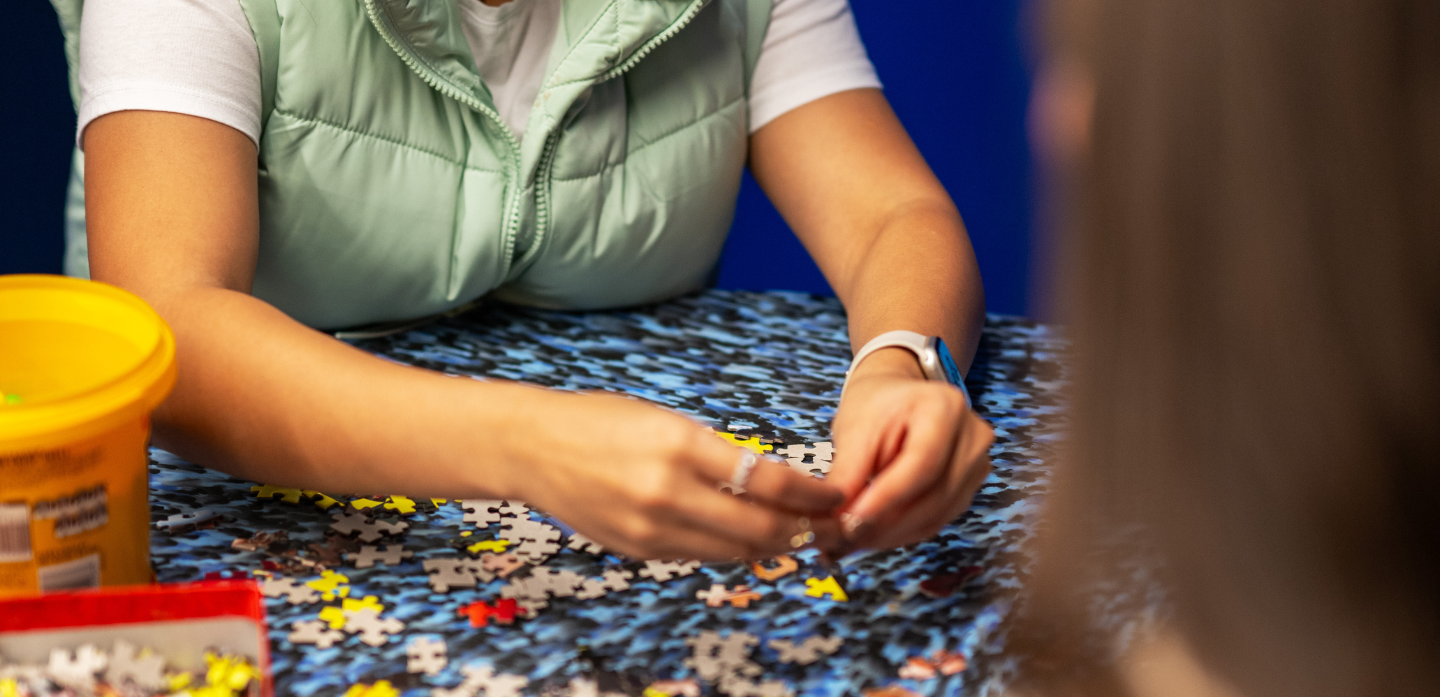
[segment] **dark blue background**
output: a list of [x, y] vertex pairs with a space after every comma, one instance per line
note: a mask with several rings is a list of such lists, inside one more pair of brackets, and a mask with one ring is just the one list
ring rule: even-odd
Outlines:
[[[977, 250], [990, 311], [1023, 314], [1033, 307], [1029, 300], [1033, 211], [1030, 157], [1023, 128], [1029, 85], [1019, 39], [1019, 0], [908, 0], [904, 3], [852, 0], [860, 30], [892, 103], [929, 162], [957, 202]], [[7, 40], [0, 43], [0, 91], [7, 99], [0, 111], [0, 131], [7, 139], [0, 189], [0, 273], [60, 271], [63, 246], [62, 210], [74, 125], [58, 24], [50, 4], [41, 0], [18, 0], [7, 7]], [[724, 288], [777, 288], [829, 293], [828, 285], [765, 197], [747, 175], [735, 226], [721, 266], [719, 285]]]

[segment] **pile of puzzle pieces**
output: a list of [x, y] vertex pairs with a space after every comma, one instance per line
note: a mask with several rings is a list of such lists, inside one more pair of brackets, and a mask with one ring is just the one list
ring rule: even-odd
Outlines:
[[[313, 491], [254, 484], [249, 493], [271, 505], [311, 507], [328, 520], [322, 541], [302, 541], [285, 529], [256, 531], [231, 540], [229, 548], [258, 557], [259, 563], [247, 573], [258, 581], [263, 595], [309, 615], [286, 623], [282, 636], [293, 646], [336, 651], [349, 640], [377, 648], [403, 643], [408, 680], [397, 676], [348, 686], [345, 697], [398, 697], [410, 687], [428, 684], [432, 697], [511, 697], [532, 689], [528, 677], [471, 660], [454, 666], [446, 637], [426, 631], [408, 635], [409, 626], [377, 595], [352, 593], [352, 574], [417, 564], [434, 598], [459, 592], [488, 594], [458, 606], [454, 619], [474, 629], [520, 626], [544, 613], [557, 598], [590, 601], [629, 591], [638, 582], [669, 584], [696, 574], [703, 565], [689, 560], [627, 560], [518, 501], [415, 499], [399, 496], [340, 499]], [[761, 658], [771, 665], [809, 666], [844, 650], [844, 638], [819, 631], [802, 637], [765, 639], [752, 632], [701, 629], [683, 639], [690, 652], [684, 662], [693, 677], [665, 677], [641, 686], [645, 697], [698, 696], [707, 691], [731, 697], [791, 697], [796, 688], [782, 679], [767, 679]], [[694, 603], [710, 608], [750, 608], [775, 595], [777, 584], [803, 580], [802, 596], [815, 602], [848, 603], [846, 586], [828, 571], [788, 554], [748, 565], [749, 583], [710, 583], [693, 591]], [[782, 460], [795, 469], [820, 478], [828, 474], [835, 450], [829, 442], [775, 446], [757, 439], [718, 432], [726, 441]], [[415, 514], [438, 514], [458, 507], [461, 526], [441, 547], [407, 548]], [[921, 682], [965, 670], [964, 654], [941, 651], [910, 657], [894, 678]], [[180, 536], [225, 524], [225, 515], [203, 509], [170, 516], [156, 523], [157, 530]], [[545, 687], [549, 697], [616, 697], [636, 690], [607, 690], [594, 678], [581, 676], [561, 688]], [[943, 597], [978, 574], [976, 566], [926, 580], [918, 588], [929, 597]], [[562, 553], [592, 559], [602, 565], [589, 575], [575, 571], [573, 564], [552, 565]], [[890, 685], [886, 695], [908, 694], [906, 688]]]
[[[405, 497], [364, 498], [344, 503], [318, 492], [257, 485], [251, 489], [256, 496], [296, 504], [308, 501], [332, 515], [330, 542], [294, 550], [285, 531], [259, 532], [250, 537], [235, 539], [231, 547], [273, 555], [259, 571], [262, 594], [296, 606], [339, 601], [320, 607], [314, 619], [293, 621], [286, 639], [328, 650], [352, 634], [368, 646], [383, 646], [407, 628], [402, 620], [385, 616], [385, 607], [376, 596], [349, 597], [349, 578], [336, 569], [342, 560], [355, 569], [399, 565], [415, 555], [401, 543], [409, 524], [402, 519], [386, 519], [387, 513], [409, 515], [423, 505]], [[634, 571], [620, 567], [605, 568], [599, 576], [587, 577], [569, 570], [549, 567], [544, 563], [563, 549], [605, 557], [605, 548], [577, 532], [566, 533], [533, 513], [523, 502], [495, 500], [462, 500], [463, 522], [474, 527], [457, 540], [455, 555], [429, 557], [421, 562], [433, 592], [442, 594], [504, 580], [497, 599], [475, 601], [460, 608], [459, 614], [475, 628], [537, 617], [555, 597], [591, 600], [630, 589], [637, 576], [660, 584], [694, 574], [702, 565], [695, 561], [644, 560]], [[761, 668], [749, 659], [750, 648], [760, 641], [754, 634], [701, 632], [689, 641], [695, 652], [689, 662], [700, 679], [733, 697], [787, 697], [793, 691], [781, 681], [754, 681]], [[433, 697], [503, 697], [521, 692], [528, 682], [523, 676], [500, 674], [485, 666], [463, 666], [461, 684], [432, 690]], [[841, 649], [843, 639], [816, 635], [798, 643], [780, 639], [769, 642], [780, 663], [807, 665]], [[407, 672], [434, 677], [449, 664], [445, 640], [420, 635], [406, 643]], [[829, 442], [784, 446], [778, 452], [789, 466], [813, 476], [827, 475], [835, 451]], [[764, 596], [747, 585], [714, 584], [694, 594], [709, 607], [746, 607]], [[795, 559], [789, 555], [753, 565], [754, 575], [769, 583], [801, 570]], [[845, 602], [849, 599], [836, 578], [805, 578], [807, 596]], [[387, 680], [351, 687], [352, 697], [381, 697], [398, 689]], [[766, 455], [774, 447], [759, 440], [721, 432], [716, 435], [736, 445]], [[666, 681], [651, 695], [699, 692], [695, 681]], [[578, 679], [571, 685], [574, 696], [599, 694], [593, 682]], [[319, 571], [319, 577], [305, 582], [282, 574], [286, 571]], [[493, 539], [475, 539], [478, 532], [495, 532]], [[445, 500], [430, 500], [428, 506], [449, 505]], [[183, 520], [207, 520], [203, 514]]]
[[58, 648], [52, 650], [46, 663], [41, 665], [7, 661], [0, 656], [0, 697], [73, 697], [77, 695], [123, 695], [127, 697], [237, 697], [245, 694], [252, 683], [261, 677], [253, 663], [243, 657], [207, 652], [203, 655], [207, 666], [201, 674], [172, 668], [161, 654], [147, 648], [139, 648], [128, 642], [118, 639], [107, 651], [85, 643], [74, 650]]
[[[990, 315], [967, 380], [978, 411], [996, 427], [992, 472], [969, 511], [930, 539], [903, 549], [865, 551], [846, 557], [835, 575], [805, 551], [753, 565], [708, 563], [688, 572], [683, 559], [655, 567], [609, 553], [538, 511], [508, 516], [497, 508], [398, 496], [349, 498], [245, 482], [151, 450], [152, 557], [159, 581], [244, 577], [274, 584], [267, 606], [273, 675], [277, 693], [299, 697], [424, 697], [431, 694], [704, 695], [789, 691], [809, 697], [1000, 694], [1011, 670], [1002, 628], [1024, 584], [1037, 503], [1048, 488], [1049, 460], [1064, 420], [1064, 336], [1027, 320]], [[836, 300], [799, 294], [711, 290], [653, 306], [613, 312], [560, 313], [498, 304], [399, 334], [353, 342], [357, 348], [393, 361], [461, 378], [517, 380], [548, 389], [626, 394], [685, 414], [815, 475], [827, 471], [835, 453], [828, 441], [845, 370], [852, 358], [844, 309]]]

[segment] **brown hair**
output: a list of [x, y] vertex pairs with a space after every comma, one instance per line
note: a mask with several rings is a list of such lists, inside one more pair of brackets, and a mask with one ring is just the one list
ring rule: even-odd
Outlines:
[[1099, 584], [1125, 592], [1140, 591], [1103, 543], [1138, 522], [1153, 546], [1170, 613], [1166, 621], [1206, 669], [1247, 696], [1434, 695], [1440, 688], [1440, 3], [1429, 0], [1225, 0], [1209, 3], [1150, 0], [1058, 0], [1049, 7], [1051, 62], [1079, 62], [1093, 75], [1094, 106], [1088, 145], [1068, 180], [1062, 230], [1063, 311], [1074, 340], [1071, 433], [1055, 479], [1028, 611], [1014, 632], [1014, 647], [1031, 657], [1027, 674], [1043, 693], [1118, 694], [1125, 692], [1099, 653], [1081, 648], [1094, 619], [1083, 597]]

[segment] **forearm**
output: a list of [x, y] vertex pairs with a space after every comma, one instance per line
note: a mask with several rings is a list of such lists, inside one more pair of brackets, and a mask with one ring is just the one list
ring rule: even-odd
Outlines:
[[983, 289], [974, 254], [959, 216], [948, 200], [906, 203], [882, 219], [867, 249], [854, 260], [844, 277], [835, 279], [835, 290], [847, 309], [852, 349], [857, 351], [870, 339], [889, 330], [904, 329], [944, 338], [961, 370], [966, 372], [977, 349], [984, 318]]
[[[767, 124], [751, 137], [750, 166], [755, 176], [810, 253], [848, 310], [852, 345], [857, 350], [877, 334], [901, 328], [944, 338], [962, 369], [968, 367], [976, 349], [983, 318], [983, 293], [973, 251], [957, 210], [878, 90], [864, 89], [838, 93], [801, 106]], [[878, 353], [874, 363], [889, 363], [895, 350]]]
[[244, 293], [214, 287], [162, 292], [141, 290], [175, 329], [181, 377], [173, 394], [155, 415], [155, 443], [191, 460], [252, 480], [337, 493], [404, 494], [416, 496], [502, 498], [510, 495], [505, 434], [513, 432], [508, 420], [522, 418], [529, 404], [545, 396], [541, 390], [499, 381], [486, 384], [386, 362], [297, 323], [269, 305]]

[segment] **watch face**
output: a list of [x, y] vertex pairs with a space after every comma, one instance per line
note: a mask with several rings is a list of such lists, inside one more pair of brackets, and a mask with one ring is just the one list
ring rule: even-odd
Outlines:
[[936, 337], [934, 346], [941, 371], [946, 382], [954, 385], [963, 387], [963, 377], [953, 360], [952, 356], [942, 338]]

